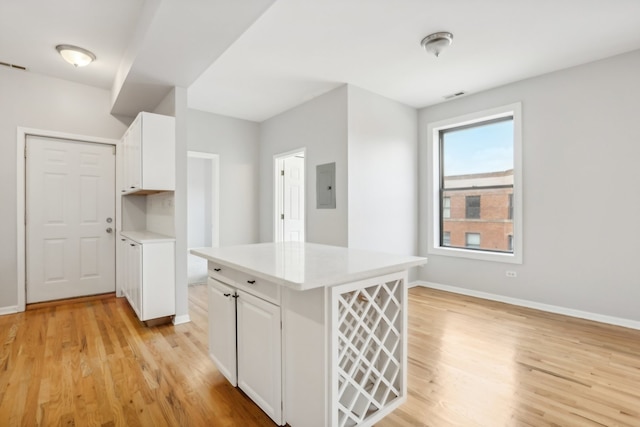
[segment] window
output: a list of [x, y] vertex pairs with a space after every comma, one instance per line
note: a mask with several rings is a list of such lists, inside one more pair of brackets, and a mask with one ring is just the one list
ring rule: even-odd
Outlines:
[[445, 231], [443, 234], [443, 238], [442, 245], [445, 246], [450, 246], [450, 233], [449, 231]]
[[465, 233], [465, 246], [468, 248], [480, 248], [481, 237], [480, 233]]
[[[428, 210], [428, 229], [434, 232], [428, 242], [428, 253], [495, 261], [522, 263], [521, 156], [521, 144], [520, 103], [428, 124], [427, 152], [430, 162], [429, 169], [434, 171], [428, 177], [428, 199], [434, 208]], [[466, 240], [458, 239], [451, 242], [450, 230], [464, 234]]]
[[449, 197], [444, 197], [443, 200], [443, 206], [442, 217], [445, 218], [450, 218], [451, 216], [451, 198]]
[[480, 219], [480, 210], [481, 196], [465, 196], [465, 217], [468, 219]]

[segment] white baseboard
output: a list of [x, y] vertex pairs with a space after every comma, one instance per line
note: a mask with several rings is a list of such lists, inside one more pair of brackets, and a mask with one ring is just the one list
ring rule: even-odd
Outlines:
[[18, 313], [18, 307], [16, 306], [8, 306], [6, 307], [0, 307], [0, 315], [5, 315]]
[[186, 315], [182, 315], [178, 316], [179, 315], [174, 316], [172, 322], [175, 325], [177, 325], [191, 322], [190, 317], [187, 313]]
[[450, 292], [510, 304], [568, 316], [578, 318], [639, 330], [640, 330], [640, 321], [616, 317], [578, 310], [526, 300], [509, 297], [505, 296], [446, 285], [429, 282], [419, 281], [409, 286], [421, 286]]
[[407, 286], [409, 288], [413, 288], [419, 286], [423, 286], [423, 284], [421, 284], [425, 282], [416, 281], [412, 281], [414, 282], [409, 282]]

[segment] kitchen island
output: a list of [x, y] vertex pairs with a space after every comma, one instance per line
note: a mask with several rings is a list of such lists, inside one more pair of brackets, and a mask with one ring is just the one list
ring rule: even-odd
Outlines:
[[310, 243], [282, 242], [212, 248], [192, 249], [190, 253], [208, 259], [209, 354], [220, 372], [235, 386], [239, 387], [279, 425], [288, 424], [292, 427], [371, 426], [406, 400], [407, 339], [407, 269], [426, 263], [426, 258], [386, 254]]

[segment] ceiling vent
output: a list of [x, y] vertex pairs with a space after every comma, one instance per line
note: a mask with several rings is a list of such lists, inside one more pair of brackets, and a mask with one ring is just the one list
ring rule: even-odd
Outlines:
[[452, 99], [458, 97], [465, 95], [465, 93], [464, 91], [460, 91], [449, 95], [444, 96], [443, 98], [446, 100]]
[[14, 64], [7, 63], [3, 62], [0, 61], [0, 65], [10, 68], [16, 69], [24, 71], [28, 70], [26, 68], [26, 67]]

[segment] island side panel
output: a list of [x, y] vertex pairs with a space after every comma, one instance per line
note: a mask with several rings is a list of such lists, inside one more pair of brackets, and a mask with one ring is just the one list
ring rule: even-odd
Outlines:
[[299, 291], [283, 288], [282, 293], [283, 347], [283, 380], [284, 420], [292, 427], [325, 427], [329, 425], [328, 418], [329, 411], [328, 404], [329, 383], [328, 362], [328, 351], [327, 292], [327, 288], [318, 288], [306, 291]]
[[356, 282], [330, 287], [330, 328], [332, 335], [330, 350], [331, 381], [330, 386], [330, 425], [343, 426], [371, 426], [406, 401], [407, 393], [407, 271], [402, 271]]

